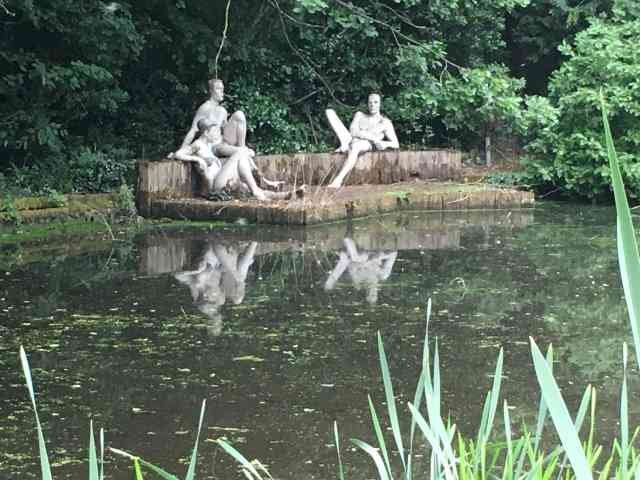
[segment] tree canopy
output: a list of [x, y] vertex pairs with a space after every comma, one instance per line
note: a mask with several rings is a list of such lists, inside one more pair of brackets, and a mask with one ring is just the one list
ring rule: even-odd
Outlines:
[[[334, 143], [322, 114], [329, 105], [348, 117], [364, 105], [368, 93], [375, 90], [383, 95], [383, 110], [393, 119], [404, 146], [456, 146], [482, 149], [486, 136], [506, 133], [517, 135], [528, 148], [536, 178], [544, 183], [566, 182], [571, 189], [577, 183], [557, 170], [556, 162], [574, 162], [564, 152], [570, 149], [575, 162], [590, 161], [590, 148], [575, 150], [576, 132], [590, 127], [593, 117], [584, 119], [566, 103], [576, 98], [576, 88], [591, 78], [593, 90], [598, 82], [625, 82], [632, 76], [638, 57], [631, 51], [613, 55], [630, 68], [629, 72], [611, 71], [601, 62], [590, 66], [584, 42], [606, 42], [597, 54], [631, 47], [638, 8], [632, 0], [585, 1], [581, 0], [496, 0], [488, 3], [475, 0], [153, 0], [102, 1], [98, 0], [1, 0], [0, 9], [4, 35], [0, 36], [0, 143], [2, 151], [0, 183], [29, 190], [106, 191], [132, 178], [134, 159], [159, 158], [178, 146], [198, 105], [206, 98], [206, 79], [217, 76], [225, 80], [228, 110], [245, 110], [249, 123], [249, 143], [261, 153], [327, 149]], [[636, 122], [635, 112], [626, 110], [635, 100], [619, 92], [620, 129]], [[624, 142], [633, 146], [632, 128]], [[588, 195], [589, 186], [574, 191]], [[625, 91], [636, 92], [631, 84]]]

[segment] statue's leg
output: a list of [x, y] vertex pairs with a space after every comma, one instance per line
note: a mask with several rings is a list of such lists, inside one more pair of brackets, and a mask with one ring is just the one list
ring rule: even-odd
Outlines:
[[213, 189], [217, 192], [223, 190], [231, 182], [238, 180], [238, 163], [240, 155], [239, 154], [235, 154], [225, 160], [223, 165], [219, 172], [216, 176], [214, 180]]
[[247, 123], [245, 114], [241, 111], [235, 111], [229, 118], [223, 129], [223, 135], [224, 141], [231, 145], [242, 147], [246, 146]]
[[205, 197], [212, 191], [214, 179], [216, 172], [215, 168], [209, 167], [204, 159], [198, 159], [197, 161], [193, 160], [191, 161], [194, 165], [195, 169], [198, 173], [200, 177], [201, 181], [201, 188], [200, 195]]
[[215, 179], [214, 186], [216, 190], [224, 188], [230, 181], [239, 180], [246, 185], [253, 196], [260, 200], [267, 200], [264, 192], [257, 184], [252, 172], [250, 158], [245, 149], [241, 150], [227, 159], [220, 172]]
[[346, 177], [354, 167], [357, 161], [359, 154], [365, 152], [372, 150], [372, 144], [366, 140], [357, 140], [352, 142], [349, 148], [349, 152], [347, 158], [338, 174], [328, 186], [331, 188], [340, 188], [342, 185]]
[[350, 142], [352, 141], [352, 137], [349, 131], [333, 109], [327, 109], [325, 112], [328, 121], [334, 132], [337, 136], [339, 140], [340, 144], [336, 152], [341, 152], [343, 153], [348, 151]]

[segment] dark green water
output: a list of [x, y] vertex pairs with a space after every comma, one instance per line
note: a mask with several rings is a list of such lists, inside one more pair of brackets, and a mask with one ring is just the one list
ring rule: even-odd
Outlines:
[[[268, 229], [161, 231], [138, 236], [131, 242], [110, 242], [72, 249], [47, 245], [47, 254], [27, 255], [24, 246], [6, 246], [0, 252], [5, 267], [0, 272], [0, 478], [40, 478], [33, 417], [19, 367], [18, 350], [22, 344], [29, 355], [43, 423], [56, 478], [87, 478], [85, 464], [89, 419], [106, 430], [107, 445], [130, 451], [183, 477], [194, 438], [200, 403], [208, 400], [198, 478], [242, 478], [232, 461], [211, 442], [224, 435], [249, 457], [261, 459], [280, 478], [336, 478], [333, 421], [338, 420], [346, 463], [359, 471], [358, 479], [374, 476], [364, 453], [354, 451], [347, 441], [353, 437], [374, 442], [366, 401], [369, 393], [384, 410], [375, 335], [382, 332], [400, 404], [413, 399], [424, 336], [426, 298], [433, 300], [430, 336], [439, 341], [444, 407], [463, 432], [475, 434], [500, 347], [506, 352], [503, 396], [515, 407], [511, 412], [513, 423], [534, 422], [539, 395], [530, 359], [528, 338], [533, 336], [542, 348], [552, 341], [558, 360], [553, 369], [573, 411], [589, 382], [598, 388], [599, 433], [604, 441], [616, 435], [622, 342], [631, 340], [616, 264], [614, 214], [610, 208], [548, 204], [529, 211], [401, 215], [302, 230]], [[106, 470], [111, 479], [131, 479], [130, 464], [108, 452]], [[638, 381], [631, 380], [632, 404], [637, 404]]]

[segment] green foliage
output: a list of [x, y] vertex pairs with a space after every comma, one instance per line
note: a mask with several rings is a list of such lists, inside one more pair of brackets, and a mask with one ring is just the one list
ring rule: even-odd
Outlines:
[[61, 193], [54, 189], [48, 189], [46, 193], [46, 198], [49, 203], [55, 207], [63, 207], [67, 205], [67, 200], [65, 196]]
[[443, 93], [440, 108], [445, 125], [451, 130], [464, 132], [463, 137], [468, 139], [470, 135], [482, 139], [486, 136], [493, 136], [498, 128], [502, 131], [513, 132], [523, 129], [523, 109], [521, 91], [524, 86], [524, 81], [510, 77], [506, 67], [499, 65], [489, 65], [483, 67], [464, 69], [459, 76], [451, 76], [443, 83]]
[[112, 195], [112, 200], [116, 216], [122, 218], [131, 218], [137, 215], [137, 211], [136, 207], [135, 198], [132, 188], [128, 185], [123, 183]]
[[640, 20], [608, 20], [594, 19], [587, 29], [576, 36], [575, 47], [565, 43], [560, 50], [568, 58], [553, 76], [550, 85], [550, 105], [535, 105], [540, 114], [539, 119], [533, 126], [527, 149], [530, 155], [527, 161], [528, 170], [541, 181], [557, 186], [572, 194], [596, 199], [610, 196], [610, 170], [606, 160], [606, 150], [602, 141], [602, 132], [599, 120], [599, 91], [601, 87], [610, 104], [610, 119], [613, 135], [618, 139], [620, 167], [632, 198], [640, 196], [640, 95], [638, 95], [637, 80], [640, 76], [640, 58], [636, 46], [640, 41]]
[[[40, 173], [45, 173], [45, 179], [35, 184], [34, 190], [42, 190], [46, 186], [64, 191], [73, 191], [73, 180], [69, 181], [69, 158], [85, 145], [96, 145], [101, 150], [118, 136], [120, 112], [130, 96], [122, 86], [123, 69], [138, 57], [144, 41], [136, 30], [128, 5], [113, 3], [113, 9], [98, 1], [76, 2], [66, 0], [48, 5], [40, 4], [36, 7], [32, 2], [14, 2], [15, 21], [6, 22], [0, 57], [3, 74], [0, 88], [2, 123], [0, 130], [0, 141], [7, 164], [14, 164], [21, 168], [34, 168]], [[91, 182], [99, 184], [93, 190], [104, 188], [100, 181], [94, 182], [92, 177]], [[81, 184], [78, 189], [84, 189], [86, 185]]]
[[19, 227], [22, 223], [22, 217], [15, 204], [13, 197], [9, 194], [5, 194], [0, 201], [0, 223], [4, 222], [12, 224]]
[[[7, 174], [19, 173], [11, 185], [38, 194], [50, 188], [60, 191], [108, 191], [119, 186], [123, 178], [131, 184], [129, 162], [137, 158], [158, 158], [175, 149], [184, 136], [195, 109], [206, 97], [206, 80], [214, 74], [214, 65], [222, 39], [226, 2], [151, 0], [124, 2], [48, 0], [43, 3], [10, 1], [6, 6], [14, 15], [6, 20], [0, 44], [0, 150], [3, 160], [0, 171]], [[448, 141], [441, 120], [433, 117], [441, 100], [440, 76], [448, 71], [502, 61], [507, 58], [503, 38], [507, 17], [528, 0], [504, 0], [471, 6], [454, 0], [428, 2], [421, 0], [329, 2], [325, 0], [285, 0], [262, 2], [235, 0], [230, 4], [228, 37], [219, 57], [219, 75], [227, 84], [227, 110], [244, 109], [249, 122], [249, 143], [261, 152], [325, 150], [334, 143], [322, 113], [327, 106], [334, 106], [349, 119], [356, 108], [363, 108], [368, 92], [378, 90], [385, 96], [385, 108], [396, 121], [404, 144], [424, 145]]]

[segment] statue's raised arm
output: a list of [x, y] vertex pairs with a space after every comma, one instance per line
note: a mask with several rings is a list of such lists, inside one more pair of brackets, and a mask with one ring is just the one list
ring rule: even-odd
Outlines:
[[368, 98], [368, 113], [356, 112], [348, 130], [333, 109], [326, 109], [326, 115], [329, 123], [339, 140], [340, 145], [336, 151], [349, 154], [340, 171], [328, 186], [332, 188], [340, 188], [346, 177], [355, 166], [359, 154], [367, 151], [376, 150], [395, 149], [399, 148], [398, 139], [391, 121], [380, 113], [381, 105], [381, 99], [379, 94], [371, 93]]

